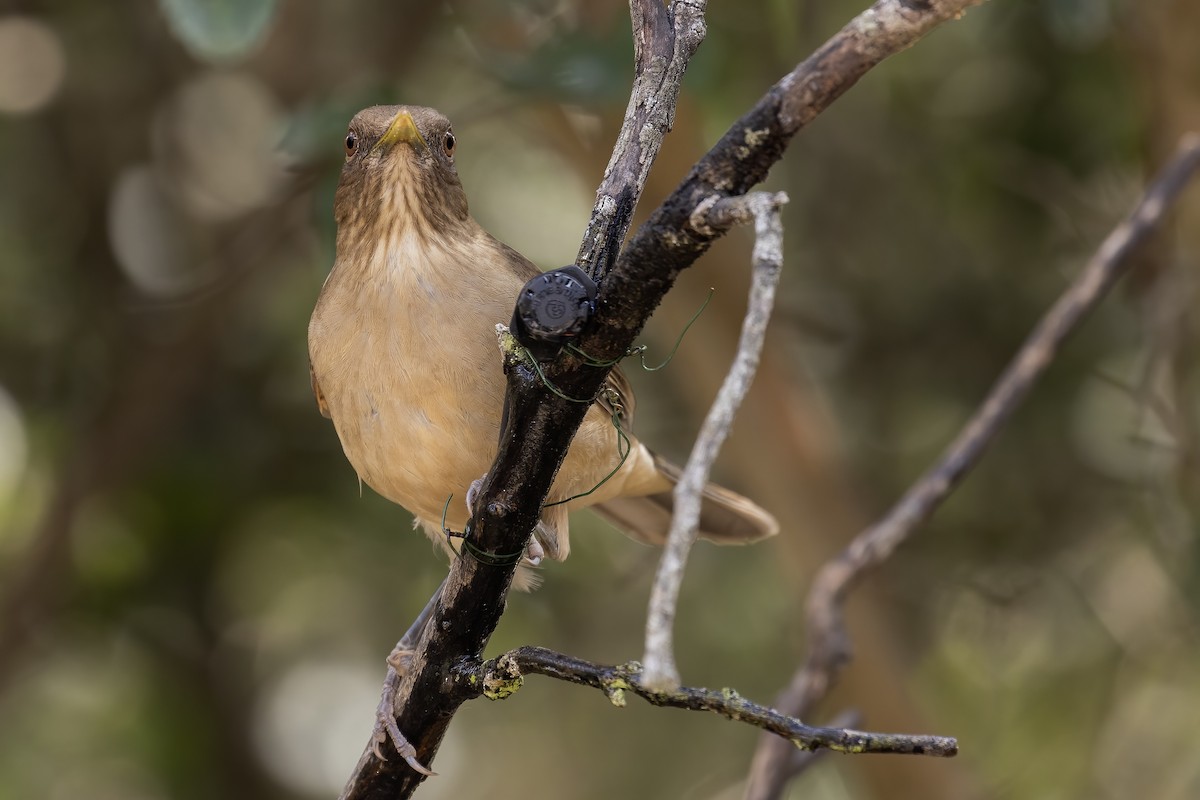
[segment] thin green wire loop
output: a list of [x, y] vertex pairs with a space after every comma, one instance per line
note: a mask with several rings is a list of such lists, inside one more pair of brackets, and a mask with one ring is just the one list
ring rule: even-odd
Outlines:
[[467, 552], [478, 563], [490, 566], [509, 566], [519, 563], [525, 553], [525, 548], [510, 554], [493, 554], [479, 548], [464, 534], [462, 550]]
[[551, 382], [546, 376], [536, 358], [532, 356], [527, 349], [522, 348], [544, 386], [557, 396], [569, 402], [581, 404], [590, 404], [594, 400], [575, 398], [566, 394]]
[[[632, 450], [631, 440], [621, 424], [624, 409], [616, 392], [609, 387], [606, 395], [612, 408], [611, 420], [618, 437], [617, 449], [620, 457], [617, 465], [592, 488], [564, 499], [542, 505], [546, 509], [592, 495], [617, 474], [625, 464]], [[623, 359], [636, 355], [640, 357], [642, 368], [647, 371], [657, 371], [667, 366], [674, 357], [688, 331], [704, 311], [713, 297], [715, 290], [711, 288], [705, 301], [684, 326], [666, 359], [657, 366], [651, 367], [645, 363], [646, 345], [640, 345], [630, 348], [620, 357], [606, 361], [595, 359], [572, 344], [567, 344], [565, 348], [580, 358], [589, 366], [605, 368], [613, 366]], [[482, 550], [472, 543], [468, 537], [470, 528], [461, 535], [448, 530], [445, 525], [446, 514], [452, 494], [443, 508], [442, 527], [448, 538], [462, 538], [463, 546], [458, 552], [460, 556], [463, 550], [480, 563], [496, 566], [507, 566], [519, 562], [525, 551], [508, 554], [493, 554]], [[528, 362], [532, 365], [542, 384], [555, 395], [569, 402], [581, 404], [591, 404], [595, 400], [570, 397], [548, 379], [537, 360], [525, 349]]]
[[584, 351], [580, 349], [573, 344], [568, 343], [565, 348], [570, 352], [578, 357], [588, 366], [603, 368], [613, 366], [628, 357], [642, 353], [647, 349], [645, 345], [638, 345], [627, 349], [622, 355], [610, 360], [599, 360], [592, 357]]
[[715, 289], [711, 289], [700, 308], [692, 316], [681, 331], [666, 359], [658, 365], [651, 367], [646, 364], [645, 357], [648, 350], [647, 345], [638, 345], [630, 348], [622, 355], [615, 359], [604, 361], [596, 359], [572, 344], [567, 344], [566, 349], [582, 359], [586, 365], [597, 367], [609, 367], [626, 358], [636, 355], [640, 357], [641, 367], [646, 371], [657, 371], [667, 366], [674, 357], [688, 331], [704, 311], [715, 293]]
[[[640, 357], [642, 368], [648, 371], [657, 371], [668, 365], [675, 355], [688, 331], [707, 307], [716, 290], [711, 289], [704, 302], [684, 326], [666, 359], [660, 364], [654, 367], [648, 366], [645, 361], [646, 345], [639, 345], [628, 349], [621, 357], [607, 361], [596, 359], [572, 344], [567, 344], [566, 349], [581, 358], [587, 365], [597, 367], [610, 367], [625, 358], [635, 355]], [[613, 408], [611, 418], [617, 433], [619, 462], [608, 474], [589, 490], [555, 502], [545, 504], [543, 508], [561, 505], [592, 494], [598, 490], [614, 476], [625, 464], [631, 451], [631, 440], [620, 423], [624, 410], [615, 391], [608, 389], [608, 399]], [[535, 359], [530, 356], [530, 360], [543, 384], [556, 395], [571, 402], [582, 403], [590, 403], [594, 401], [569, 397], [550, 382]]]
[[618, 451], [620, 458], [617, 464], [608, 474], [589, 490], [555, 502], [545, 504], [543, 508], [564, 504], [577, 499], [591, 495], [599, 489], [615, 475], [624, 465], [631, 451], [631, 442], [627, 434], [621, 426], [622, 408], [614, 392], [610, 391], [609, 399], [613, 406], [611, 418], [618, 437]]
[[[461, 538], [465, 540], [465, 532], [461, 533], [455, 532], [451, 530], [447, 527], [446, 520], [448, 508], [454, 495], [450, 493], [443, 507], [441, 518], [441, 528], [447, 539], [447, 545], [457, 555], [461, 556], [461, 550], [454, 547], [450, 539], [457, 538]], [[470, 523], [468, 522], [468, 528]]]
[[[444, 505], [441, 520], [442, 529], [447, 538], [448, 546], [461, 558], [464, 552], [479, 563], [491, 566], [508, 566], [519, 563], [525, 552], [524, 548], [514, 553], [506, 554], [494, 554], [483, 550], [473, 543], [469, 537], [470, 531], [470, 521], [466, 530], [460, 533], [449, 530], [446, 525], [446, 516], [453, 494], [451, 494]], [[462, 539], [462, 547], [456, 550], [449, 541], [454, 538]]]

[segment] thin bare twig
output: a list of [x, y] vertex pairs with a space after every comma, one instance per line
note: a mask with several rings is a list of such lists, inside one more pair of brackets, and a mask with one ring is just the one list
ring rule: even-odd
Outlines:
[[[816, 750], [806, 750], [798, 748], [793, 748], [787, 766], [787, 773], [790, 780], [794, 780], [808, 770], [815, 766], [823, 758], [833, 751], [828, 749]], [[848, 710], [839, 714], [832, 719], [826, 727], [835, 728], [852, 728], [862, 724], [862, 715], [858, 711]]]
[[[824, 565], [814, 580], [807, 605], [808, 657], [776, 704], [787, 713], [805, 717], [827, 693], [852, 652], [843, 617], [845, 596], [869, 570], [881, 564], [930, 516], [980, 458], [985, 450], [1057, 355], [1063, 343], [1125, 271], [1130, 253], [1159, 225], [1174, 200], [1200, 166], [1200, 134], [1185, 135], [1172, 159], [1159, 173], [1134, 208], [1106, 238], [1084, 269], [1041, 319], [974, 414], [936, 462], [881, 519], [858, 535], [840, 555]], [[764, 737], [752, 762], [746, 800], [772, 800], [781, 794], [789, 751]]]
[[632, 221], [632, 216], [664, 137], [673, 124], [680, 84], [687, 65], [706, 35], [705, 15], [707, 0], [676, 0], [668, 7], [660, 0], [630, 0], [635, 56], [635, 78], [623, 123], [597, 193], [596, 201], [575, 262], [598, 282], [611, 266]]
[[627, 693], [633, 693], [655, 706], [712, 712], [728, 719], [753, 725], [777, 736], [785, 743], [807, 751], [828, 750], [845, 753], [885, 753], [949, 757], [957, 754], [957, 741], [948, 737], [867, 732], [843, 728], [814, 727], [748, 700], [729, 688], [717, 690], [689, 687], [677, 687], [669, 691], [657, 690], [647, 685], [643, 668], [636, 662], [615, 666], [602, 666], [540, 647], [522, 647], [485, 662], [462, 666], [453, 676], [457, 685], [474, 687], [475, 694], [495, 699], [505, 699], [519, 689], [526, 674], [538, 674], [573, 683], [601, 689], [615, 707], [625, 707]]
[[759, 192], [734, 198], [715, 198], [693, 214], [692, 227], [728, 227], [736, 222], [754, 221], [756, 236], [752, 258], [752, 284], [736, 356], [704, 422], [674, 491], [674, 508], [669, 535], [652, 588], [646, 626], [643, 682], [650, 688], [664, 692], [680, 688], [680, 678], [673, 654], [673, 627], [679, 593], [688, 556], [697, 536], [703, 491], [720, 448], [727, 437], [736, 414], [756, 373], [783, 263], [783, 229], [780, 209], [787, 200], [786, 195]]

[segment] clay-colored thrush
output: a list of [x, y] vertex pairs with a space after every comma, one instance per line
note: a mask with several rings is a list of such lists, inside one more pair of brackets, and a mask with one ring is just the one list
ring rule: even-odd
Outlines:
[[[336, 261], [321, 291], [308, 329], [313, 388], [321, 412], [332, 419], [348, 459], [366, 485], [409, 510], [430, 537], [447, 547], [442, 514], [449, 496], [465, 498], [472, 483], [485, 474], [496, 455], [505, 385], [494, 328], [510, 318], [519, 289], [540, 271], [528, 260], [490, 235], [469, 215], [467, 199], [454, 165], [456, 139], [448, 119], [433, 109], [408, 106], [376, 106], [361, 111], [352, 119], [345, 140], [346, 159], [335, 195]], [[514, 585], [528, 589], [535, 583], [529, 568], [544, 556], [563, 561], [569, 552], [567, 511], [589, 505], [634, 539], [660, 545], [667, 535], [677, 469], [632, 438], [630, 452], [621, 469], [592, 493], [562, 505], [547, 505]], [[620, 460], [611, 401], [590, 409], [551, 488], [547, 504], [596, 488]], [[776, 519], [747, 499], [711, 484], [705, 490], [700, 536], [721, 543], [744, 543], [776, 533]], [[624, 375], [614, 369], [609, 382], [626, 431], [631, 427], [635, 401]], [[467, 503], [455, 502], [445, 512], [445, 525], [461, 532], [469, 515]]]

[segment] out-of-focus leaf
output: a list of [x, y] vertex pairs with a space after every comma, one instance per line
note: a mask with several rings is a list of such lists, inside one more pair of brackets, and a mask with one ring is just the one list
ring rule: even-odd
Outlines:
[[506, 58], [497, 53], [490, 57], [490, 66], [496, 76], [512, 89], [577, 104], [590, 104], [622, 101], [627, 96], [632, 59], [632, 47], [626, 34], [597, 35], [580, 33], [551, 40], [532, 53], [522, 55], [520, 59]]
[[158, 0], [172, 32], [195, 57], [212, 62], [228, 62], [244, 57], [259, 44], [266, 32], [277, 8], [277, 0]]

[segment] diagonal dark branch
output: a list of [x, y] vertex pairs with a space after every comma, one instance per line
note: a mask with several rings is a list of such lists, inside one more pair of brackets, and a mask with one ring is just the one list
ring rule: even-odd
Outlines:
[[[825, 697], [852, 652], [842, 613], [846, 595], [868, 571], [884, 562], [939, 506], [974, 465], [1055, 358], [1064, 342], [1127, 269], [1130, 254], [1155, 230], [1178, 195], [1200, 166], [1200, 134], [1185, 136], [1172, 160], [1163, 168], [1128, 216], [1112, 231], [1082, 271], [1038, 323], [977, 410], [934, 465], [916, 481], [883, 518], [857, 536], [843, 552], [820, 569], [810, 590], [807, 610], [808, 657], [776, 704], [787, 713], [807, 717], [817, 702]], [[786, 779], [786, 763], [791, 751], [764, 737], [755, 755], [746, 800], [768, 800], [779, 797]]]
[[[745, 194], [781, 156], [792, 136], [882, 59], [909, 46], [938, 24], [959, 14], [976, 0], [881, 0], [767, 93], [695, 167], [689, 177], [639, 230], [606, 274], [597, 252], [584, 245], [580, 258], [591, 258], [591, 271], [604, 273], [595, 317], [577, 345], [594, 360], [611, 360], [625, 353], [680, 271], [693, 263], [722, 232], [718, 230], [696, 231], [688, 222], [700, 201], [713, 197]], [[564, 354], [544, 368], [545, 377], [559, 389], [552, 393], [525, 359], [511, 352], [505, 356], [508, 413], [497, 457], [478, 496], [469, 536], [476, 551], [497, 556], [519, 552], [528, 539], [561, 461], [589, 406], [565, 398], [596, 398], [609, 372]], [[501, 616], [515, 564], [486, 565], [468, 556], [456, 559], [399, 691], [397, 723], [425, 765], [430, 763], [458, 706], [469, 697], [450, 678], [452, 664], [479, 658]], [[424, 779], [396, 757], [384, 762], [367, 748], [342, 796], [358, 800], [409, 797]], [[680, 77], [695, 46], [684, 44], [680, 36], [702, 37], [704, 2], [677, 0], [668, 8], [672, 27], [657, 25], [658, 12], [646, 19], [654, 0], [633, 3], [634, 15], [644, 12], [638, 34], [654, 40], [670, 32], [672, 58], [683, 62], [664, 73]], [[601, 197], [622, 197], [620, 186], [640, 187], [666, 127], [649, 126], [637, 130], [656, 143], [637, 157], [637, 173], [618, 175]], [[629, 219], [612, 217], [598, 250], [616, 252], [628, 228]], [[665, 80], [654, 103], [673, 110], [679, 82]], [[667, 50], [656, 44], [638, 47], [644, 59]], [[679, 27], [686, 18], [702, 21], [687, 28]]]
[[525, 675], [538, 674], [601, 690], [615, 707], [625, 707], [627, 693], [635, 694], [655, 706], [710, 712], [726, 718], [764, 729], [789, 746], [808, 751], [828, 750], [845, 753], [885, 753], [949, 757], [957, 754], [957, 742], [949, 737], [867, 732], [841, 727], [815, 727], [748, 700], [729, 688], [717, 690], [682, 686], [668, 691], [657, 690], [645, 684], [643, 666], [636, 661], [616, 666], [604, 666], [539, 647], [521, 647], [488, 661], [461, 665], [454, 673], [454, 682], [470, 689], [474, 695], [498, 699], [507, 698], [521, 686]]

